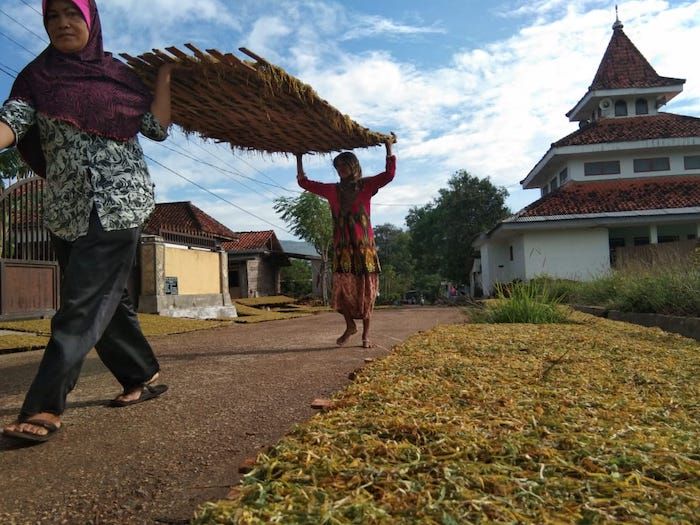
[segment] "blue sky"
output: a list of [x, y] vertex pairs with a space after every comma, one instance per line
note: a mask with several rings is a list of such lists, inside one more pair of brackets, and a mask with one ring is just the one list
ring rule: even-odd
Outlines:
[[[313, 86], [322, 97], [363, 125], [381, 132], [397, 132], [398, 177], [373, 199], [373, 224], [391, 223], [402, 227], [410, 206], [428, 204], [456, 170], [463, 169], [509, 189], [508, 205], [514, 212], [540, 197], [537, 191], [521, 189], [519, 183], [554, 141], [577, 129], [564, 115], [586, 91], [607, 46], [615, 16], [614, 2], [591, 0], [570, 1], [556, 0], [430, 0], [347, 1], [305, 0], [98, 0], [107, 51], [135, 53], [191, 42], [200, 47], [235, 53], [243, 45]], [[226, 146], [188, 138], [176, 129], [164, 146], [142, 139], [145, 153], [159, 163], [149, 163], [159, 202], [188, 200], [236, 231], [274, 229], [280, 239], [294, 238], [273, 210], [274, 197], [297, 195], [293, 158], [233, 152]], [[700, 2], [639, 0], [618, 3], [625, 32], [661, 75], [687, 79], [683, 93], [666, 106], [665, 111], [700, 117], [700, 70], [695, 52], [700, 38]], [[0, 0], [0, 67], [13, 75], [45, 47], [39, 0]], [[306, 158], [308, 176], [325, 181], [336, 180], [329, 155]], [[366, 175], [381, 171], [384, 160], [382, 147], [358, 151]], [[8, 95], [12, 77], [0, 72], [0, 94]]]

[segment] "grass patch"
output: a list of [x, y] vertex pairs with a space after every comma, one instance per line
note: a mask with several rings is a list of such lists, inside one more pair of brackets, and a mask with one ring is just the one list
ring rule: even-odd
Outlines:
[[335, 397], [336, 408], [298, 426], [267, 453], [259, 455], [254, 470], [244, 477], [234, 499], [203, 505], [194, 520], [195, 524], [271, 523], [362, 524], [576, 523], [695, 524], [700, 503], [700, 404], [700, 346], [693, 341], [666, 332], [574, 313], [570, 325], [507, 324], [443, 326], [412, 337], [387, 357], [366, 367], [352, 385]]
[[542, 277], [532, 281], [548, 287], [554, 295], [558, 295], [567, 303], [597, 306], [627, 312], [650, 313], [671, 315], [700, 317], [700, 267], [689, 265], [671, 265], [667, 267], [638, 267], [633, 270], [617, 271], [589, 282], [578, 282]]
[[270, 306], [276, 306], [289, 305], [295, 303], [296, 299], [286, 296], [281, 295], [277, 296], [268, 296], [252, 298], [236, 298], [234, 303], [253, 307]]
[[487, 302], [485, 308], [470, 310], [470, 317], [474, 322], [493, 323], [531, 323], [535, 324], [552, 323], [561, 323], [566, 321], [568, 313], [560, 304], [561, 297], [551, 292], [546, 282], [540, 281], [532, 281], [528, 282], [519, 282], [509, 286], [496, 285], [496, 300]]
[[[222, 320], [201, 320], [185, 318], [178, 318], [162, 316], [150, 314], [138, 314], [138, 318], [145, 336], [168, 335], [206, 329], [230, 325], [232, 321]], [[34, 320], [28, 320], [8, 321], [0, 322], [0, 329], [11, 330], [19, 332], [26, 332], [46, 336], [50, 336], [51, 330], [51, 319], [36, 319]], [[2, 336], [1, 341], [12, 336]]]
[[0, 335], [0, 354], [4, 353], [26, 351], [45, 348], [48, 341], [48, 337], [31, 335], [32, 334]]

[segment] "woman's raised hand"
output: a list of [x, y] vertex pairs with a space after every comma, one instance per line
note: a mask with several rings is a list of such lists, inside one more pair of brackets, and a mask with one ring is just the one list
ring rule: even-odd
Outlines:
[[294, 156], [296, 156], [297, 166], [297, 179], [299, 180], [305, 178], [305, 175], [303, 167], [303, 159], [302, 161], [303, 154], [299, 153], [298, 153]]
[[395, 133], [391, 131], [390, 136], [390, 137], [385, 140], [386, 153], [388, 157], [393, 155], [392, 150], [392, 145], [397, 142], [397, 138]]

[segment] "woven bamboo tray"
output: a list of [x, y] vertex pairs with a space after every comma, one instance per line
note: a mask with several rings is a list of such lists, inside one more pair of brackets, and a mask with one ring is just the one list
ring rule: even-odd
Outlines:
[[191, 44], [184, 44], [194, 55], [189, 55], [174, 47], [166, 48], [167, 53], [157, 49], [134, 58], [126, 53], [121, 55], [149, 87], [153, 88], [158, 69], [163, 63], [172, 62], [179, 64], [172, 76], [171, 92], [173, 121], [187, 132], [195, 133], [205, 138], [228, 143], [235, 148], [273, 153], [325, 153], [342, 150], [374, 146], [385, 142], [389, 136], [362, 127], [318, 96], [310, 86], [244, 48], [239, 49], [254, 61], [244, 61], [229, 53], [223, 54], [213, 48], [203, 52]]

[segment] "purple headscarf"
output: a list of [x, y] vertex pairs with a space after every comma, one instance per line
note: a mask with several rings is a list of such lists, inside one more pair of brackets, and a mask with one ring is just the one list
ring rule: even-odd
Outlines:
[[[86, 132], [122, 141], [132, 138], [139, 132], [142, 116], [150, 109], [152, 95], [133, 71], [104, 51], [100, 19], [94, 0], [71, 0], [84, 16], [89, 29], [89, 39], [84, 49], [77, 53], [64, 54], [50, 45], [17, 76], [9, 98], [24, 100], [40, 113], [46, 116], [67, 122]], [[17, 145], [20, 153], [35, 173], [45, 177], [45, 161], [40, 147], [38, 128], [34, 126]], [[51, 0], [43, 0], [43, 12], [45, 22], [47, 5]]]

